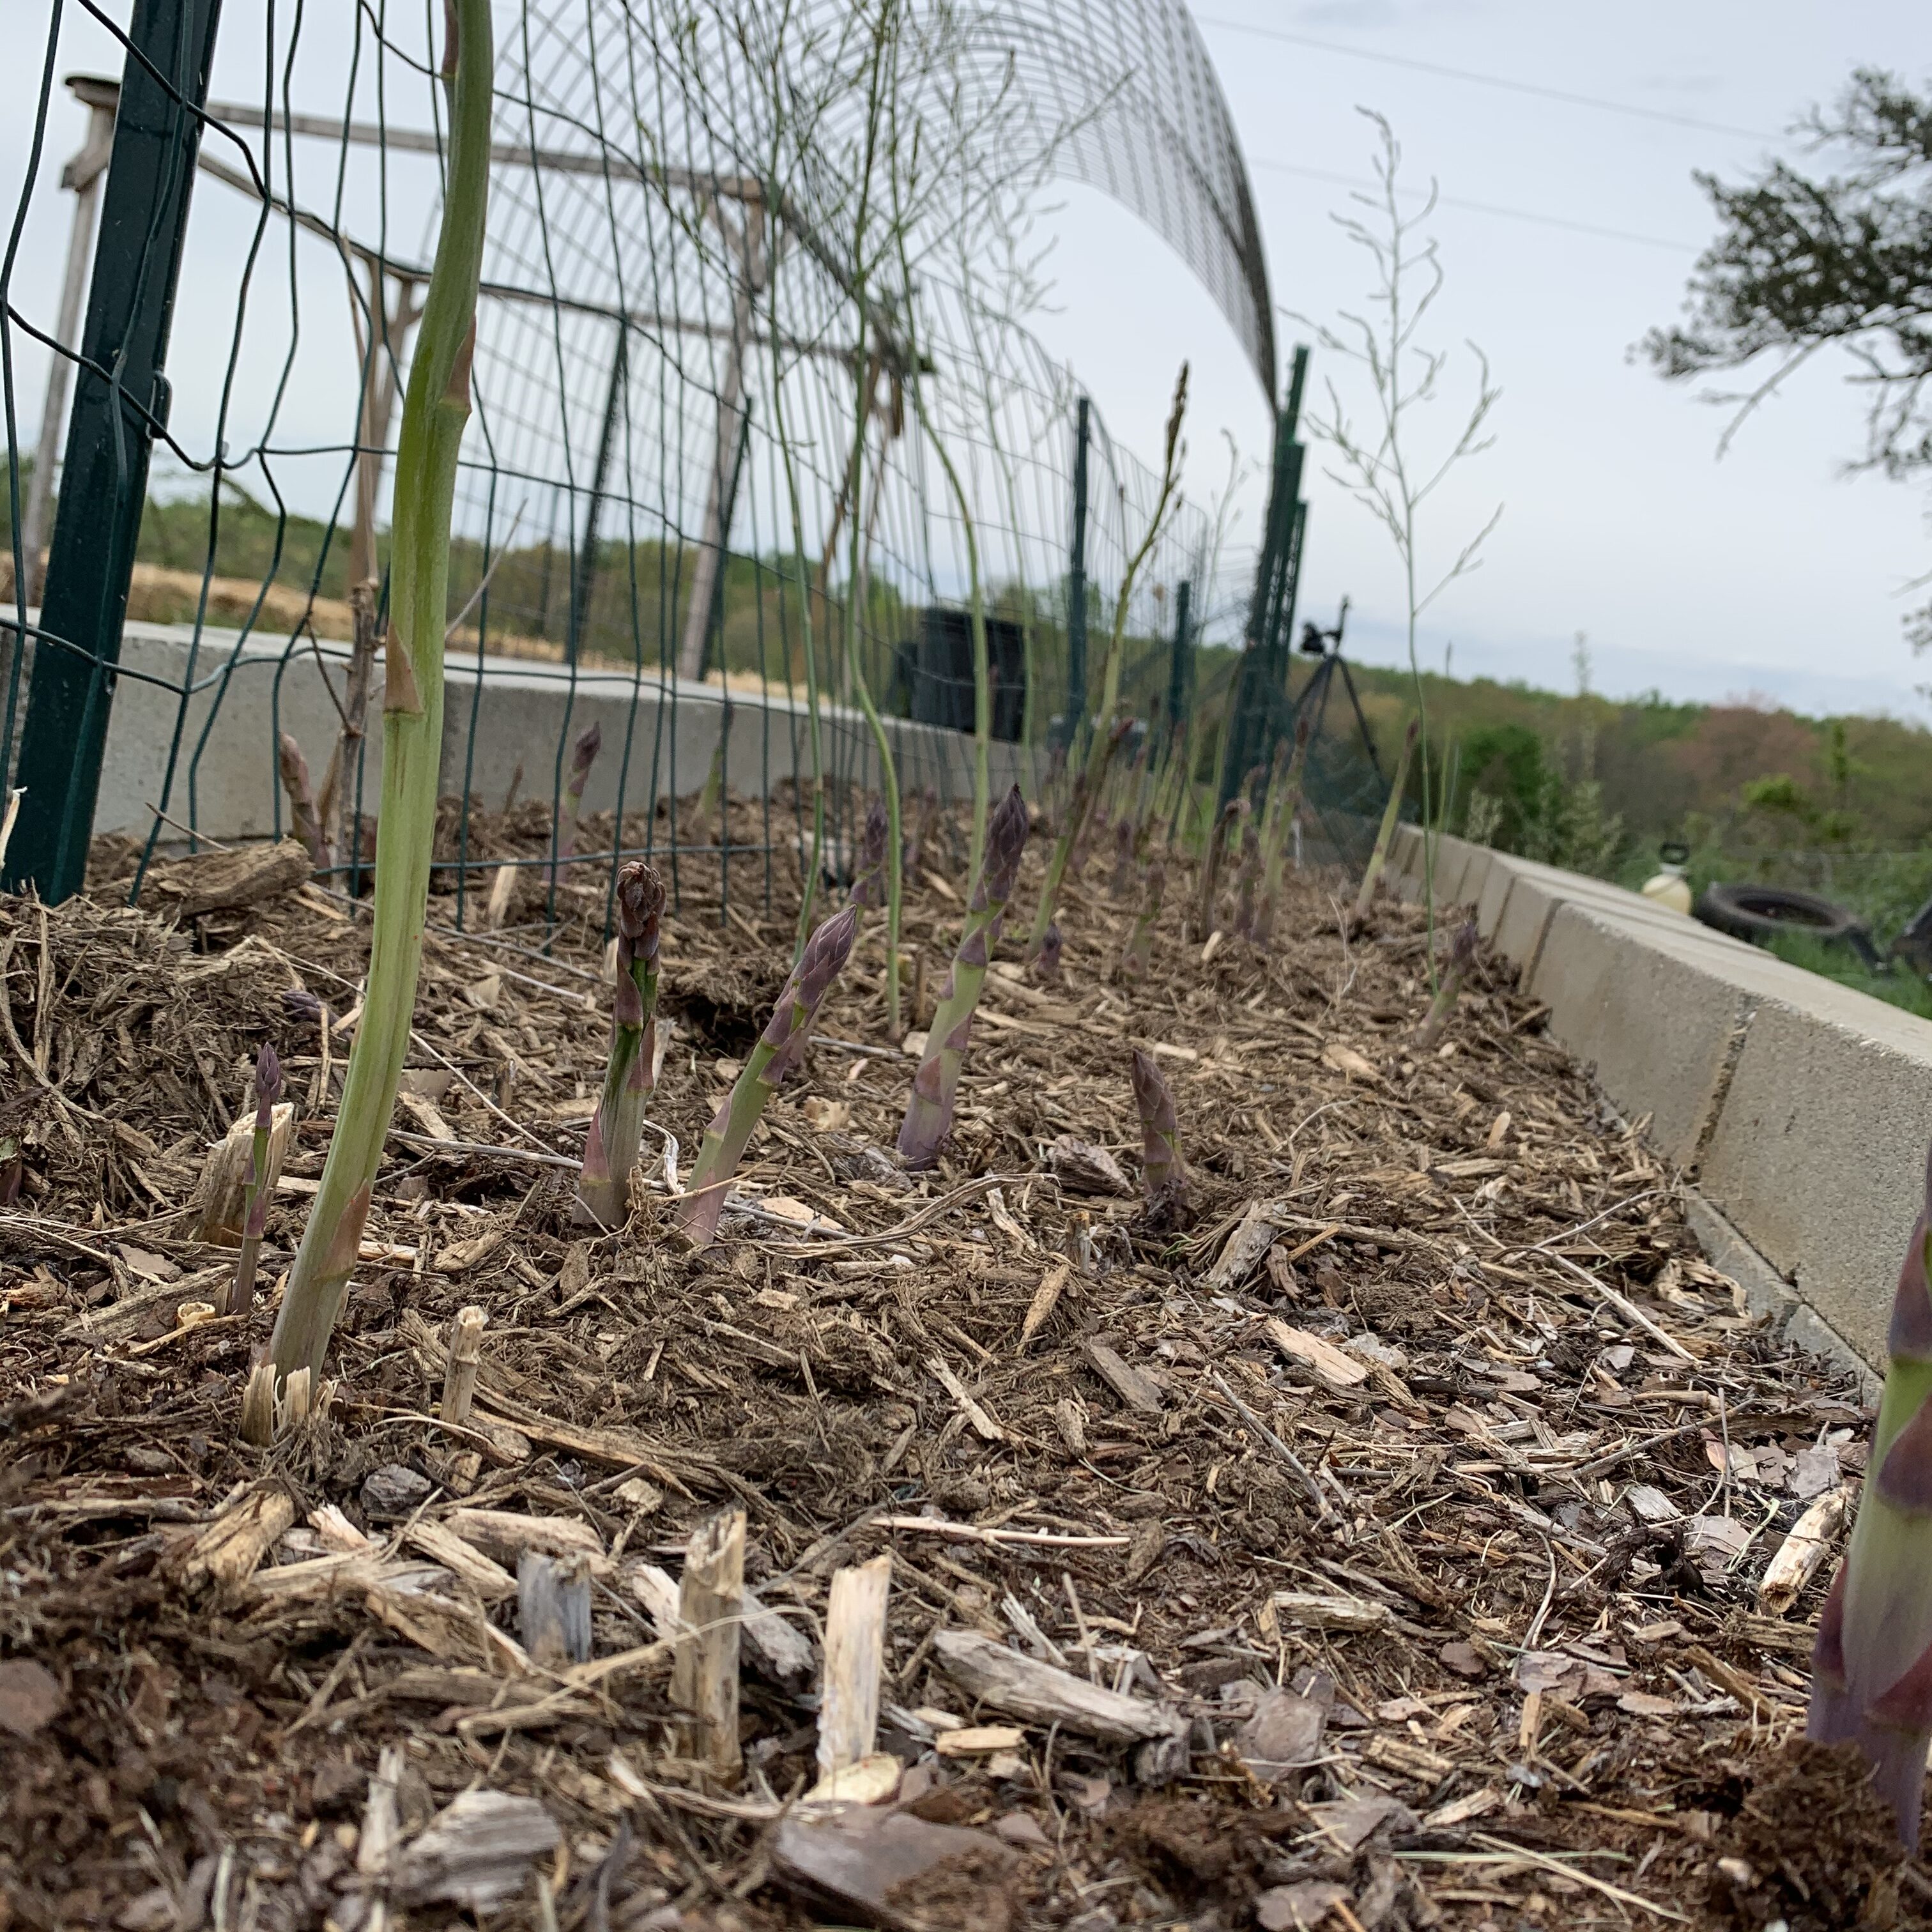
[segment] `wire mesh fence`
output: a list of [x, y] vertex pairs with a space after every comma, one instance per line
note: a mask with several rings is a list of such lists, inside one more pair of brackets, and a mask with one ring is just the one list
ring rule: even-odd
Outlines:
[[[1031, 784], [1089, 716], [1100, 653], [1119, 623], [1123, 710], [1162, 727], [1191, 716], [1204, 760], [1232, 680], [1198, 675], [1196, 647], [1228, 608], [1216, 520], [1184, 500], [1120, 611], [1116, 594], [1160, 490], [1024, 326], [1041, 293], [1028, 211], [1054, 176], [1100, 185], [1148, 219], [1208, 286], [1271, 390], [1271, 314], [1244, 166], [1199, 38], [1178, 0], [982, 0], [977, 6], [855, 9], [809, 0], [712, 0], [694, 11], [652, 0], [502, 0], [489, 232], [454, 529], [437, 873], [458, 925], [556, 904], [560, 879], [609, 892], [620, 855], [668, 855], [675, 888], [726, 908], [805, 862], [812, 794], [828, 802], [835, 864], [890, 746], [907, 797], [946, 802], [970, 785], [972, 598], [986, 613], [999, 771]], [[328, 878], [352, 896], [369, 870], [392, 448], [439, 205], [445, 116], [430, 14], [409, 8], [271, 8], [221, 23], [210, 0], [143, 4], [118, 42], [122, 76], [68, 79], [89, 134], [63, 176], [75, 197], [68, 278], [52, 303], [15, 274], [26, 215], [58, 195], [48, 132], [72, 27], [56, 8], [42, 53], [30, 163], [0, 280], [8, 461], [0, 686], [8, 778], [29, 790], [9, 876], [78, 885], [91, 832], [118, 835], [134, 886], [161, 848], [284, 832], [305, 765]], [[52, 368], [38, 449], [22, 442], [23, 374]], [[572, 778], [590, 729], [601, 740], [585, 785]], [[90, 530], [125, 529], [118, 565]]]

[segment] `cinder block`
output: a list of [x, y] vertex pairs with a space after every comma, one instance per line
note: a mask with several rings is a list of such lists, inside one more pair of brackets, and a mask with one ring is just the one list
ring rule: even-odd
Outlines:
[[1753, 1016], [1702, 1165], [1704, 1191], [1825, 1322], [1875, 1368], [1882, 1366], [1889, 1307], [1906, 1240], [1923, 1196], [1928, 1136], [1932, 1133], [1932, 1024], [1808, 974], [1790, 1000], [1766, 1001]]

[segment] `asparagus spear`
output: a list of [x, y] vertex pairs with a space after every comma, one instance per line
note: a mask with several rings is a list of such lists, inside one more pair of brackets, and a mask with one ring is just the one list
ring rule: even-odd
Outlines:
[[1468, 972], [1474, 963], [1479, 934], [1475, 921], [1471, 918], [1460, 927], [1451, 940], [1448, 966], [1414, 1044], [1418, 1052], [1434, 1048], [1454, 1008]]
[[850, 904], [815, 929], [778, 996], [773, 1014], [730, 1092], [706, 1130], [680, 1210], [680, 1226], [696, 1246], [704, 1247], [715, 1238], [724, 1202], [724, 1192], [767, 1101], [802, 1056], [813, 1018], [851, 951], [860, 918], [859, 908]]
[[1215, 931], [1220, 877], [1229, 846], [1238, 836], [1240, 824], [1250, 808], [1245, 798], [1238, 795], [1228, 801], [1215, 819], [1203, 861], [1199, 898], [1196, 911], [1194, 938], [1204, 940]]
[[890, 833], [889, 817], [883, 797], [874, 796], [868, 809], [859, 860], [849, 902], [862, 909], [875, 909], [884, 903], [886, 889], [886, 863]]
[[1122, 958], [1119, 976], [1124, 980], [1138, 980], [1145, 976], [1149, 967], [1153, 932], [1160, 912], [1166, 880], [1166, 867], [1163, 861], [1156, 856], [1149, 866], [1146, 876], [1143, 899]]
[[293, 830], [308, 850], [313, 867], [320, 872], [328, 870], [332, 862], [331, 854], [312, 788], [310, 772], [298, 741], [285, 730], [278, 740], [278, 767], [284, 788], [288, 799]]
[[450, 523], [462, 436], [470, 412], [470, 374], [490, 176], [494, 52], [490, 0], [446, 0], [444, 77], [448, 94], [450, 138], [440, 229], [408, 380], [395, 460], [390, 629], [386, 640], [382, 806], [379, 819], [371, 947], [362, 1020], [350, 1058], [335, 1130], [307, 1228], [285, 1291], [271, 1346], [275, 1386], [300, 1370], [319, 1380], [328, 1339], [356, 1260], [405, 1054], [419, 970], [434, 838], [442, 724]]
[[1358, 924], [1366, 919], [1378, 883], [1388, 859], [1399, 818], [1408, 770], [1420, 731], [1420, 719], [1410, 720], [1376, 842], [1361, 881], [1354, 910], [1354, 919]]
[[1267, 799], [1261, 836], [1264, 873], [1261, 898], [1256, 914], [1252, 936], [1257, 944], [1265, 947], [1270, 941], [1280, 899], [1288, 841], [1301, 790], [1301, 769], [1310, 737], [1310, 721], [1305, 714], [1299, 718], [1292, 746], [1285, 742], [1276, 748], [1274, 772]]
[[1057, 921], [1048, 925], [1034, 962], [1035, 972], [1042, 982], [1058, 982], [1061, 974], [1064, 948], [1064, 934]]
[[968, 1042], [970, 1024], [1016, 881], [1029, 828], [1026, 806], [1016, 784], [992, 814], [980, 878], [964, 922], [962, 939], [932, 1026], [897, 1143], [899, 1153], [910, 1168], [932, 1167], [952, 1126], [957, 1082]]
[[1814, 1680], [1807, 1726], [1809, 1738], [1828, 1744], [1854, 1741], [1871, 1765], [1878, 1794], [1892, 1806], [1904, 1849], [1916, 1852], [1929, 1738], [1932, 1738], [1932, 1289], [1928, 1289], [1928, 1242], [1932, 1236], [1932, 1163], [1928, 1163], [1926, 1198], [1912, 1229], [1895, 1294], [1888, 1342], [1888, 1366], [1855, 1528], [1822, 1614], [1814, 1656]]
[[[567, 862], [574, 856], [583, 798], [591, 771], [601, 748], [601, 724], [594, 719], [574, 740], [557, 826], [558, 863]], [[554, 865], [552, 884], [555, 883], [555, 868]]]
[[1190, 1178], [1180, 1148], [1178, 1121], [1171, 1091], [1154, 1060], [1145, 1052], [1136, 1048], [1131, 1062], [1132, 1085], [1141, 1121], [1143, 1140], [1143, 1189], [1150, 1214], [1171, 1221], [1186, 1214]]
[[617, 950], [612, 1038], [602, 1096], [590, 1127], [572, 1217], [578, 1226], [618, 1226], [628, 1213], [629, 1177], [638, 1158], [644, 1100], [655, 1085], [655, 1018], [658, 981], [658, 950], [666, 894], [661, 878], [648, 862], [632, 860], [620, 868], [616, 888]]
[[283, 1090], [283, 1075], [272, 1045], [265, 1042], [260, 1050], [253, 1082], [256, 1106], [250, 1156], [250, 1171], [244, 1192], [243, 1238], [223, 1313], [247, 1314], [252, 1308], [254, 1282], [270, 1198], [266, 1179], [274, 1107]]

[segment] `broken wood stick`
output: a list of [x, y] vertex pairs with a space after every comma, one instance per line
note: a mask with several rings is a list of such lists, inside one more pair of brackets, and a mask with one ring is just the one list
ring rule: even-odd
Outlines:
[[817, 1756], [817, 1768], [821, 1781], [872, 1755], [875, 1746], [891, 1563], [890, 1552], [861, 1564], [839, 1569], [832, 1576], [826, 1613]]
[[488, 1317], [482, 1308], [472, 1305], [462, 1308], [454, 1318], [449, 1342], [445, 1382], [440, 1413], [443, 1422], [460, 1424], [466, 1421], [470, 1414], [479, 1370], [482, 1342]]
[[700, 1525], [691, 1537], [680, 1589], [679, 1616], [683, 1628], [676, 1642], [671, 1686], [671, 1702], [688, 1715], [686, 1754], [704, 1764], [717, 1782], [735, 1785], [742, 1767], [738, 1725], [746, 1522], [742, 1509], [727, 1509]]
[[1174, 1710], [1118, 1693], [1010, 1649], [980, 1633], [942, 1630], [933, 1639], [934, 1654], [941, 1668], [974, 1697], [998, 1709], [1036, 1724], [1060, 1725], [1066, 1730], [1106, 1742], [1126, 1743], [1169, 1737], [1185, 1724]]

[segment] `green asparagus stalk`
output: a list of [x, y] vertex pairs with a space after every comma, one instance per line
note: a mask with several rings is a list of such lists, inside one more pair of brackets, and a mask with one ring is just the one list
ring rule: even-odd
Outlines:
[[1237, 938], [1248, 939], [1254, 936], [1258, 915], [1257, 900], [1262, 865], [1258, 841], [1251, 838], [1246, 842], [1246, 850], [1236, 879], [1236, 905], [1233, 928]]
[[308, 850], [313, 867], [320, 872], [330, 869], [332, 855], [312, 788], [310, 771], [297, 740], [284, 730], [278, 740], [278, 766], [282, 784], [289, 802], [293, 831]]
[[1097, 760], [1082, 767], [1076, 776], [1061, 830], [1052, 850], [1025, 957], [1029, 960], [1037, 954], [1047, 926], [1053, 922], [1058, 899], [1075, 847], [1084, 830], [1095, 794], [1119, 746], [1132, 728], [1132, 720], [1122, 720], [1096, 742], [1101, 753]]
[[1261, 837], [1264, 871], [1261, 901], [1256, 912], [1253, 934], [1256, 944], [1264, 947], [1270, 943], [1280, 900], [1288, 843], [1302, 788], [1301, 772], [1310, 736], [1310, 721], [1305, 713], [1298, 721], [1292, 746], [1286, 743], [1277, 747], [1274, 776], [1269, 790]]
[[661, 878], [647, 862], [632, 860], [620, 868], [616, 892], [617, 942], [612, 1039], [598, 1108], [590, 1124], [572, 1217], [577, 1226], [621, 1226], [628, 1212], [629, 1178], [638, 1159], [646, 1096], [654, 1090], [659, 944], [666, 895]]
[[1240, 824], [1250, 810], [1246, 800], [1238, 794], [1227, 801], [1216, 817], [1203, 860], [1198, 898], [1195, 913], [1193, 936], [1197, 940], [1207, 939], [1215, 929], [1221, 876], [1229, 847], [1238, 840]]
[[441, 752], [450, 524], [460, 443], [470, 410], [470, 373], [490, 174], [494, 58], [490, 0], [446, 0], [444, 81], [449, 98], [450, 145], [440, 235], [410, 372], [395, 462], [390, 627], [386, 643], [382, 799], [377, 842], [372, 942], [363, 1006], [329, 1154], [276, 1324], [270, 1350], [278, 1385], [300, 1368], [318, 1382], [328, 1340], [358, 1256], [374, 1177], [406, 1052], [420, 964]]
[[1413, 718], [1409, 723], [1372, 854], [1361, 881], [1353, 911], [1355, 922], [1365, 920], [1391, 847], [1400, 814], [1408, 770], [1420, 730], [1420, 720]]
[[1121, 818], [1115, 826], [1115, 860], [1109, 887], [1110, 895], [1117, 898], [1124, 898], [1131, 887], [1138, 827], [1136, 817], [1130, 815]]
[[728, 1187], [766, 1102], [803, 1054], [812, 1022], [831, 986], [849, 958], [860, 919], [860, 908], [850, 904], [815, 929], [778, 996], [773, 1014], [730, 1091], [706, 1130], [680, 1210], [680, 1225], [695, 1246], [702, 1248], [715, 1238]]
[[274, 1126], [274, 1110], [283, 1090], [283, 1075], [272, 1045], [265, 1042], [260, 1051], [254, 1078], [256, 1112], [250, 1154], [250, 1170], [244, 1191], [242, 1240], [222, 1314], [248, 1314], [253, 1307], [254, 1283], [272, 1192], [268, 1186], [270, 1143]]
[[1136, 1048], [1131, 1062], [1132, 1085], [1142, 1126], [1143, 1143], [1143, 1190], [1150, 1213], [1169, 1222], [1184, 1217], [1188, 1210], [1190, 1178], [1180, 1148], [1178, 1121], [1171, 1091], [1154, 1060], [1145, 1052]]
[[1932, 1738], [1932, 1289], [1928, 1289], [1928, 1247], [1932, 1240], [1932, 1164], [1928, 1164], [1925, 1199], [1912, 1232], [1896, 1291], [1889, 1330], [1888, 1369], [1856, 1521], [1844, 1558], [1824, 1606], [1816, 1642], [1808, 1736], [1826, 1744], [1855, 1742], [1872, 1767], [1877, 1793], [1892, 1807], [1904, 1850], [1917, 1852], [1928, 1742]]
[[931, 1168], [952, 1126], [958, 1080], [968, 1043], [970, 1024], [1000, 934], [1028, 836], [1029, 816], [1016, 784], [992, 813], [977, 886], [970, 902], [959, 944], [932, 1024], [896, 1144], [908, 1168]]
[[1449, 960], [1414, 1043], [1416, 1052], [1430, 1051], [1436, 1046], [1454, 1009], [1468, 972], [1474, 962], [1479, 932], [1473, 918], [1460, 926], [1450, 942]]
[[1160, 912], [1166, 881], [1166, 865], [1160, 858], [1155, 857], [1148, 868], [1142, 901], [1120, 962], [1119, 976], [1122, 980], [1135, 980], [1144, 978], [1149, 969], [1153, 933]]

